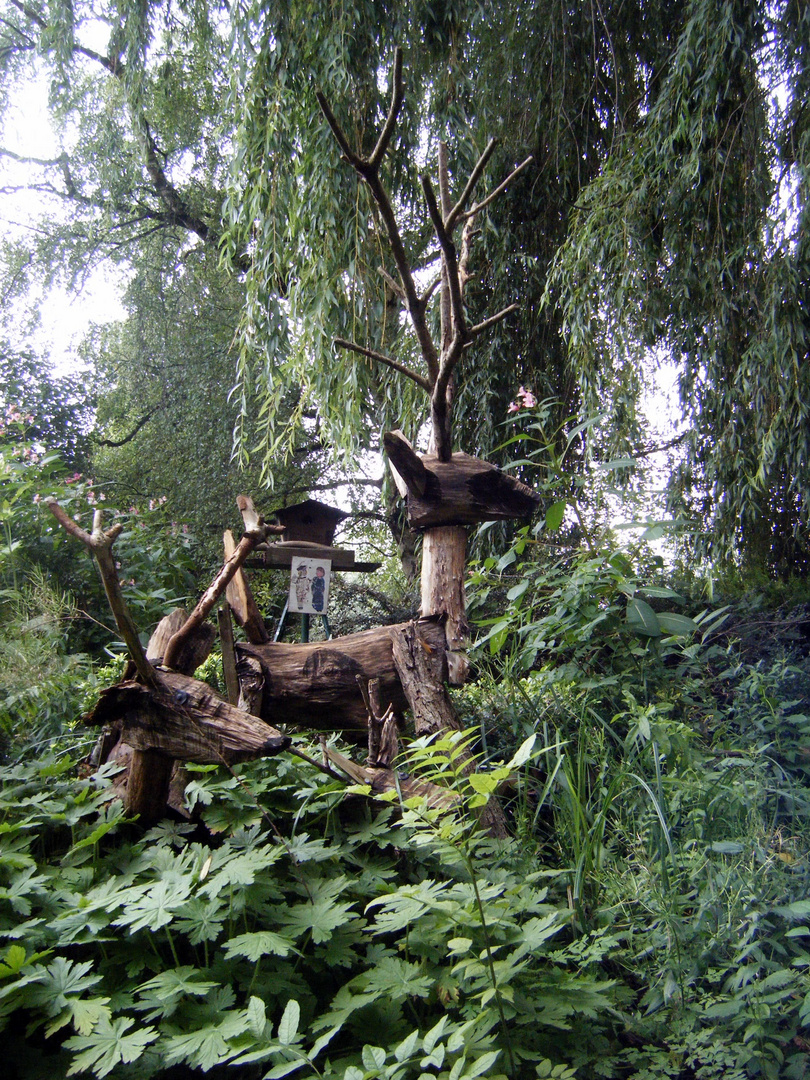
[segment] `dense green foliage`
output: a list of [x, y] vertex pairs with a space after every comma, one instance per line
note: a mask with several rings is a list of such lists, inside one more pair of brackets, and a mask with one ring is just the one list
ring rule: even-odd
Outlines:
[[[411, 744], [406, 768], [463, 796], [452, 814], [428, 810], [419, 800], [370, 802], [305, 764], [283, 757], [225, 772], [199, 766], [185, 796], [199, 823], [165, 822], [145, 834], [124, 820], [110, 785], [115, 768], [77, 776], [71, 755], [23, 760], [2, 770], [0, 854], [0, 1015], [6, 1018], [5, 1044], [21, 1078], [81, 1074], [138, 1076], [218, 1075], [368, 1078], [507, 1076], [729, 1078], [803, 1076], [807, 1065], [808, 980], [807, 927], [808, 776], [806, 764], [808, 669], [776, 658], [751, 665], [714, 629], [689, 645], [647, 637], [623, 642], [604, 625], [595, 632], [585, 608], [589, 581], [579, 578], [567, 598], [569, 631], [547, 663], [527, 676], [485, 681], [460, 693], [459, 703], [490, 750], [487, 769], [467, 779], [458, 773], [459, 739]], [[496, 843], [478, 835], [472, 810], [506, 782], [515, 841]]]
[[[531, 152], [534, 164], [481, 218], [467, 300], [472, 323], [517, 300], [521, 310], [475, 345], [460, 369], [455, 410], [461, 448], [491, 454], [499, 441], [497, 424], [520, 383], [559, 402], [559, 418], [601, 410], [604, 423], [592, 432], [592, 451], [609, 457], [643, 448], [645, 423], [637, 402], [654, 360], [669, 359], [679, 372], [684, 431], [670, 499], [696, 525], [691, 550], [729, 558], [738, 553], [783, 577], [802, 568], [806, 554], [807, 385], [807, 7], [798, 0], [560, 5], [524, 0], [494, 11], [475, 0], [438, 5], [426, 0], [204, 4], [56, 3], [43, 7], [5, 0], [2, 29], [2, 91], [12, 105], [27, 77], [48, 77], [60, 151], [52, 160], [5, 153], [8, 191], [29, 187], [45, 200], [42, 220], [4, 246], [2, 296], [14, 299], [54, 278], [74, 283], [103, 257], [135, 274], [130, 323], [117, 346], [101, 436], [115, 442], [142, 422], [124, 469], [166, 435], [166, 419], [195, 418], [209, 406], [225, 428], [236, 421], [238, 453], [280, 476], [277, 448], [299, 437], [354, 464], [360, 447], [376, 448], [386, 425], [415, 433], [425, 416], [415, 388], [382, 366], [333, 353], [332, 338], [339, 333], [419, 364], [394, 297], [377, 268], [392, 268], [369, 197], [340, 159], [313, 95], [320, 87], [356, 145], [370, 145], [385, 114], [392, 48], [407, 43], [405, 110], [385, 172], [413, 264], [430, 265], [436, 252], [421, 204], [417, 172], [434, 168], [437, 140], [448, 141], [454, 192], [491, 135], [501, 139], [483, 182], [490, 188]], [[143, 392], [138, 322], [164, 305], [178, 332], [167, 336], [164, 390], [181, 364], [190, 377], [175, 397]], [[237, 363], [237, 391], [228, 409], [208, 400], [211, 343], [220, 350], [237, 333], [237, 349], [216, 362], [222, 392], [234, 380], [228, 365]], [[221, 254], [234, 281], [225, 286], [215, 265]], [[226, 300], [216, 317], [206, 308], [207, 295]], [[178, 279], [198, 293], [177, 303]]]

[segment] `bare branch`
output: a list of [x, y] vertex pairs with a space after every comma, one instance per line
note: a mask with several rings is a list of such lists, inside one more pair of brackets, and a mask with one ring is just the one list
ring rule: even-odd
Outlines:
[[[401, 102], [401, 55], [395, 60], [394, 83], [391, 109], [383, 130], [371, 159], [365, 159], [352, 150], [325, 96], [319, 91], [316, 96], [322, 111], [344, 156], [368, 186], [382, 218], [400, 278], [411, 321], [427, 367], [429, 380], [427, 390], [438, 376], [439, 356], [426, 321], [423, 305], [418, 295], [411, 268], [389, 197], [379, 177], [379, 165], [392, 134]], [[424, 386], [419, 376], [415, 381]], [[351, 345], [346, 347], [361, 350]], [[402, 373], [409, 374], [407, 368]]]
[[137, 628], [124, 600], [112, 551], [113, 543], [123, 529], [123, 524], [117, 524], [103, 532], [103, 513], [99, 508], [94, 515], [92, 533], [86, 533], [63, 509], [53, 496], [43, 500], [59, 524], [72, 536], [80, 541], [92, 554], [95, 558], [110, 607], [115, 618], [116, 624], [139, 674], [145, 683], [154, 688], [159, 687], [160, 681], [154, 669], [147, 659], [139, 638]]
[[[452, 238], [446, 229], [429, 176], [425, 174], [420, 178], [429, 213], [441, 247], [444, 261], [446, 265], [447, 280], [449, 288], [452, 317], [452, 339], [460, 338], [459, 353], [467, 336], [456, 250]], [[443, 343], [442, 368], [446, 365], [445, 347]]]
[[316, 91], [316, 98], [323, 114], [328, 123], [339, 146], [346, 160], [358, 171], [364, 163], [360, 157], [351, 149], [341, 128], [327, 100], [321, 91]]
[[428, 379], [390, 357], [374, 351], [342, 338], [334, 338], [334, 344], [339, 347], [359, 354], [383, 364], [395, 370], [409, 378], [429, 393], [431, 392], [431, 384]]
[[172, 637], [167, 646], [164, 658], [164, 665], [169, 668], [173, 666], [185, 640], [207, 617], [227, 587], [229, 583], [259, 542], [265, 539], [266, 534], [263, 521], [259, 516], [255, 528], [244, 534], [232, 554], [226, 561], [184, 624]]
[[510, 305], [496, 314], [484, 320], [470, 329], [469, 333], [474, 338], [492, 326], [501, 321], [507, 316], [513, 312], [519, 310], [519, 305], [515, 303]]
[[378, 168], [390, 142], [404, 97], [402, 78], [402, 51], [401, 47], [396, 47], [394, 57], [394, 64], [392, 76], [392, 90], [391, 103], [384, 127], [378, 139], [376, 146], [369, 159], [369, 165], [374, 168]]
[[378, 269], [385, 282], [398, 298], [404, 301], [407, 299], [405, 292], [401, 284], [395, 281], [395, 280], [382, 265]]
[[475, 216], [501, 194], [507, 187], [532, 161], [533, 157], [531, 156], [526, 159], [517, 167], [509, 175], [490, 195], [467, 211], [462, 216], [465, 218], [470, 218]]
[[460, 218], [467, 202], [471, 196], [477, 183], [497, 144], [497, 140], [492, 138], [479, 158], [466, 184], [462, 194], [446, 219], [446, 229], [451, 232]]
[[162, 403], [150, 410], [137, 422], [131, 432], [123, 438], [118, 440], [106, 439], [95, 437], [92, 439], [98, 446], [120, 447], [129, 443], [148, 422], [162, 407]]

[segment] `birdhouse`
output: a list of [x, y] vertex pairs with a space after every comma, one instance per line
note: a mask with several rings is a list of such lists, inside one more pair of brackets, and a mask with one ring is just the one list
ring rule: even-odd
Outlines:
[[285, 528], [284, 541], [301, 541], [331, 547], [337, 525], [349, 515], [343, 511], [311, 499], [301, 503], [275, 511], [274, 516], [278, 523]]

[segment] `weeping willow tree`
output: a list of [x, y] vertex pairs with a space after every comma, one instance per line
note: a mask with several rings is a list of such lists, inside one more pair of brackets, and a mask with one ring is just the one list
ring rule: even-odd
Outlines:
[[[348, 461], [394, 426], [413, 436], [427, 416], [418, 386], [373, 363], [359, 364], [334, 351], [334, 337], [357, 341], [418, 371], [421, 359], [389, 281], [394, 269], [370, 195], [337, 157], [315, 93], [335, 102], [340, 126], [363, 154], [383, 121], [394, 48], [403, 44], [408, 77], [395, 156], [386, 160], [384, 180], [397, 209], [410, 265], [430, 270], [438, 255], [422, 209], [417, 166], [435, 161], [439, 140], [447, 143], [454, 193], [494, 133], [500, 139], [483, 181], [489, 191], [531, 154], [534, 162], [479, 221], [474, 266], [464, 297], [471, 325], [519, 300], [521, 309], [468, 350], [459, 368], [454, 417], [461, 449], [491, 458], [508, 402], [520, 384], [558, 401], [559, 418], [601, 412], [607, 452], [637, 450], [643, 426], [637, 403], [646, 370], [665, 356], [677, 366], [687, 434], [671, 493], [692, 515], [713, 555], [742, 552], [779, 573], [803, 568], [807, 531], [808, 271], [807, 205], [810, 17], [806, 0], [605, 0], [591, 4], [520, 0], [498, 7], [467, 0], [241, 0], [228, 4], [1, 0], [4, 87], [19, 86], [37, 55], [52, 73], [57, 116], [83, 133], [47, 172], [63, 208], [39, 238], [40, 265], [67, 255], [75, 267], [86, 251], [136, 251], [141, 231], [157, 228], [181, 255], [190, 243], [221, 256], [245, 287], [238, 327], [237, 398], [246, 425], [238, 433], [241, 454], [271, 461], [297, 428], [308, 428]], [[261, 410], [259, 435], [249, 432], [252, 402]], [[97, 44], [103, 22], [111, 28], [105, 49]]]
[[521, 313], [496, 329], [483, 348], [470, 350], [458, 379], [457, 426], [464, 450], [491, 453], [507, 401], [519, 382], [558, 400], [561, 418], [579, 411], [605, 413], [614, 448], [637, 449], [642, 423], [637, 404], [645, 370], [665, 357], [677, 364], [686, 434], [670, 493], [699, 523], [692, 540], [725, 557], [739, 550], [780, 573], [805, 567], [809, 443], [807, 171], [810, 16], [807, 4], [738, 2], [552, 4], [520, 1], [498, 10], [471, 3], [432, 4], [308, 3], [245, 5], [238, 14], [236, 96], [244, 106], [227, 215], [230, 256], [252, 255], [241, 337], [240, 384], [266, 402], [265, 450], [279, 434], [272, 420], [281, 395], [291, 383], [301, 388], [300, 402], [316, 402], [331, 441], [349, 451], [367, 431], [370, 443], [387, 423], [418, 427], [425, 416], [407, 384], [374, 366], [348, 366], [334, 353], [331, 339], [346, 336], [418, 367], [419, 361], [387, 282], [393, 271], [380, 240], [380, 224], [365, 191], [329, 155], [329, 134], [314, 105], [316, 88], [346, 105], [338, 120], [362, 147], [384, 116], [383, 73], [398, 42], [410, 42], [406, 62], [410, 78], [398, 155], [386, 179], [412, 228], [405, 240], [412, 262], [432, 262], [431, 237], [419, 228], [417, 173], [404, 167], [414, 157], [428, 160], [439, 139], [450, 144], [450, 160], [468, 172], [490, 130], [502, 139], [490, 167], [493, 184], [531, 152], [535, 163], [482, 223], [479, 257], [485, 268], [466, 294], [471, 319], [520, 298]]

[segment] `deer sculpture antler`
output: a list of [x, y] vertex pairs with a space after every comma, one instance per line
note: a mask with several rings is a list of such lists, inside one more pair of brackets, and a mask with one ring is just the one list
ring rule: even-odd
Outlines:
[[[514, 303], [477, 325], [468, 326], [463, 303], [463, 289], [468, 278], [467, 265], [476, 216], [499, 195], [531, 162], [531, 156], [522, 162], [490, 195], [468, 208], [476, 186], [496, 146], [496, 140], [491, 140], [477, 162], [457, 202], [453, 204], [450, 197], [446, 144], [439, 147], [439, 200], [427, 173], [420, 178], [428, 213], [441, 250], [441, 275], [420, 295], [398, 226], [391, 200], [380, 178], [380, 167], [393, 135], [404, 98], [402, 78], [402, 50], [397, 47], [394, 58], [391, 101], [385, 123], [371, 155], [365, 158], [352, 149], [325, 96], [319, 92], [316, 98], [345, 158], [366, 184], [382, 217], [400, 281], [396, 281], [383, 271], [387, 283], [405, 303], [427, 370], [426, 376], [385, 355], [343, 338], [335, 338], [335, 344], [392, 368], [424, 389], [430, 397], [431, 407], [433, 449], [439, 461], [449, 462], [452, 454], [452, 430], [451, 421], [454, 373], [465, 350], [479, 335], [518, 308]], [[430, 300], [439, 284], [441, 288], [441, 344], [437, 346], [428, 326], [427, 311]], [[454, 234], [462, 224], [460, 245], [457, 250]]]

